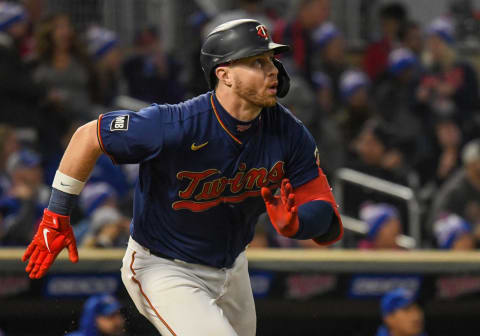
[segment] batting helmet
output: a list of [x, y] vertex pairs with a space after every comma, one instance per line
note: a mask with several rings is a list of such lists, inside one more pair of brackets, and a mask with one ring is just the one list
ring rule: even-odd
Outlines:
[[[258, 21], [250, 19], [240, 19], [227, 22], [216, 27], [206, 38], [201, 49], [200, 62], [206, 79], [210, 88], [214, 88], [217, 80], [215, 73], [215, 69], [218, 65], [232, 61], [261, 54], [273, 50], [275, 55], [290, 50], [290, 46], [274, 43], [271, 39], [266, 27]], [[279, 69], [278, 78], [279, 84], [277, 90], [277, 96], [283, 97], [287, 94], [289, 87], [289, 77], [281, 62], [274, 58], [274, 64]]]

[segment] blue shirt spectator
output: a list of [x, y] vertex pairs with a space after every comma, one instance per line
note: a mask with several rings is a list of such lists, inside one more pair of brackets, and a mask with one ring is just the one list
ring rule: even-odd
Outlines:
[[82, 315], [79, 323], [80, 325], [77, 331], [67, 334], [67, 336], [98, 336], [102, 335], [107, 336], [125, 336], [124, 327], [125, 320], [120, 311], [121, 306], [117, 299], [111, 295], [104, 294], [102, 295], [95, 295], [91, 297], [85, 302]]
[[398, 288], [386, 293], [382, 298], [380, 306], [384, 323], [378, 330], [376, 336], [390, 336], [394, 335], [411, 336], [427, 336], [424, 332], [424, 318], [423, 311], [416, 302], [416, 298], [413, 292], [407, 290], [402, 288]]

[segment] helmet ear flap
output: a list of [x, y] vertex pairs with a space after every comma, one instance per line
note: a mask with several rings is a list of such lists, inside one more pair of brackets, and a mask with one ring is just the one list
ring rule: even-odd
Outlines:
[[273, 61], [274, 65], [277, 67], [278, 71], [279, 71], [277, 76], [278, 80], [277, 95], [280, 99], [286, 96], [289, 90], [290, 86], [290, 78], [286, 70], [283, 65], [278, 59], [274, 58]]

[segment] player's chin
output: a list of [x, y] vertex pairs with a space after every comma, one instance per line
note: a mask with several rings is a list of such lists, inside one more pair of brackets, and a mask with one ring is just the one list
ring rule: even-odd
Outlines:
[[263, 107], [270, 107], [274, 106], [277, 102], [277, 100], [276, 91], [275, 94], [267, 94], [264, 96], [263, 103]]

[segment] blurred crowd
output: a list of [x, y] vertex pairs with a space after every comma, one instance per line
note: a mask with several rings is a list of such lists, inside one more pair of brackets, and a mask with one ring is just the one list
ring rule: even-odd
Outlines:
[[[379, 30], [377, 36], [360, 51], [351, 51], [341, 30], [330, 20], [330, 0], [300, 0], [284, 15], [264, 6], [261, 0], [238, 0], [235, 8], [213, 16], [201, 11], [194, 13], [188, 20], [193, 32], [190, 43], [199, 47], [185, 58], [191, 62], [180, 62], [164, 49], [161, 32], [147, 24], [137, 31], [132, 45], [124, 45], [117, 33], [93, 23], [81, 31], [75, 27], [69, 13], [49, 13], [36, 0], [0, 1], [0, 103], [3, 111], [0, 115], [0, 246], [21, 246], [29, 243], [49, 199], [51, 182], [70, 137], [78, 126], [118, 107], [117, 96], [129, 96], [145, 103], [176, 103], [207, 91], [208, 87], [199, 64], [199, 52], [203, 37], [218, 24], [237, 18], [254, 18], [264, 23], [275, 41], [291, 45], [293, 50], [281, 58], [292, 79], [290, 92], [281, 102], [307, 126], [317, 142], [322, 167], [332, 183], [339, 169], [344, 167], [410, 188], [416, 196], [419, 206], [421, 241], [416, 242], [417, 247], [448, 249], [474, 249], [480, 245], [480, 116], [478, 75], [474, 62], [459, 52], [455, 31], [456, 22], [446, 15], [429, 22], [412, 22], [408, 9], [399, 2], [386, 2], [378, 11]], [[133, 189], [138, 169], [136, 165], [113, 165], [106, 156], [101, 156], [81, 196], [72, 218], [78, 245], [94, 247], [124, 246], [128, 238]], [[343, 246], [349, 248], [382, 249], [403, 249], [398, 237], [411, 235], [408, 210], [404, 202], [362, 186], [345, 184], [340, 204], [342, 213], [362, 221], [366, 230], [354, 239], [346, 239]], [[317, 247], [310, 241], [296, 241], [282, 238], [275, 233], [266, 216], [261, 216], [253, 246], [288, 247]]]

